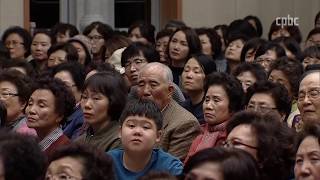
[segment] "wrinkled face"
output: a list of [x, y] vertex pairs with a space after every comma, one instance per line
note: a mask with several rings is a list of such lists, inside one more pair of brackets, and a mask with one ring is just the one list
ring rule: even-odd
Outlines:
[[273, 40], [280, 37], [290, 37], [290, 33], [285, 29], [282, 28], [276, 31], [272, 32], [271, 36], [271, 40]]
[[232, 114], [229, 110], [229, 98], [226, 92], [222, 86], [220, 85], [213, 85], [209, 87], [207, 92], [205, 96], [205, 99], [203, 103], [203, 108], [204, 118], [207, 123], [211, 125], [215, 125], [228, 121]]
[[207, 162], [193, 168], [187, 175], [186, 174], [185, 180], [224, 180], [223, 173], [222, 175], [222, 170], [219, 164], [214, 162]]
[[49, 90], [45, 89], [36, 89], [32, 94], [29, 100], [28, 104], [26, 108], [27, 122], [28, 127], [33, 128], [37, 129], [35, 130], [41, 129], [42, 131], [51, 132], [58, 127], [59, 127], [59, 124], [63, 117], [56, 112], [55, 101], [55, 97], [53, 93]]
[[26, 49], [25, 48], [23, 39], [19, 35], [15, 33], [11, 33], [5, 40], [4, 44], [9, 51], [11, 60], [12, 59], [23, 59], [25, 58], [24, 55], [26, 53]]
[[96, 92], [90, 89], [91, 88], [86, 88], [81, 97], [81, 107], [84, 115], [84, 119], [89, 125], [97, 127], [102, 124], [108, 121], [109, 119], [108, 120], [109, 102], [110, 104], [108, 97], [107, 97], [103, 94], [99, 92]]
[[267, 72], [269, 72], [270, 66], [273, 61], [277, 59], [277, 56], [275, 51], [273, 50], [267, 50], [266, 53], [256, 58], [256, 63], [260, 64], [265, 70]]
[[66, 59], [66, 55], [67, 55], [66, 51], [62, 50], [58, 50], [50, 54], [49, 58], [48, 59], [48, 67], [53, 67], [58, 65], [62, 63], [67, 61]]
[[189, 53], [189, 48], [186, 36], [183, 31], [177, 31], [173, 36], [170, 42], [169, 43], [169, 54], [173, 64], [175, 63], [180, 64], [184, 64]]
[[23, 110], [25, 106], [25, 103], [22, 103], [19, 99], [18, 90], [16, 86], [12, 83], [8, 81], [3, 81], [1, 82], [0, 83], [0, 99], [4, 104], [7, 110], [7, 122], [13, 122], [17, 120], [17, 118], [23, 114]]
[[211, 56], [215, 53], [212, 50], [212, 45], [209, 38], [206, 34], [202, 34], [204, 35], [199, 35], [199, 37], [202, 47], [202, 53], [207, 55]]
[[247, 88], [248, 88], [257, 81], [257, 80], [253, 74], [249, 71], [245, 71], [245, 72], [240, 73], [236, 78], [239, 80], [245, 93], [247, 92]]
[[148, 44], [148, 40], [142, 36], [142, 35], [139, 28], [137, 27], [133, 29], [129, 35], [129, 37], [132, 42], [140, 42], [144, 44]]
[[198, 61], [193, 58], [192, 58], [187, 61], [187, 62], [182, 73], [182, 85], [184, 90], [191, 92], [202, 92], [203, 90], [205, 75], [202, 69], [202, 68], [198, 62]]
[[250, 99], [246, 108], [250, 110], [259, 112], [265, 114], [265, 113], [269, 113], [270, 111], [274, 111], [279, 113], [279, 115], [281, 115], [279, 111], [278, 112], [277, 107], [274, 98], [270, 95], [272, 94], [262, 93], [254, 93]]
[[84, 178], [82, 176], [82, 175], [85, 170], [83, 164], [84, 162], [81, 160], [73, 157], [67, 156], [56, 160], [52, 161], [49, 166], [46, 173], [46, 178], [44, 179], [56, 179], [54, 178], [61, 179], [75, 179], [75, 180]]
[[123, 123], [123, 124], [120, 129], [120, 133], [119, 134], [121, 139], [122, 145], [123, 145], [125, 150], [133, 152], [146, 153], [147, 153], [154, 147], [156, 143], [160, 142], [160, 131], [158, 131], [155, 123], [154, 120], [148, 118], [143, 116], [139, 116], [138, 115], [134, 116], [128, 116]]
[[147, 68], [142, 70], [139, 75], [138, 82], [138, 89], [137, 87], [139, 97], [149, 99], [156, 103], [161, 110], [168, 104], [171, 99], [171, 98], [173, 91], [173, 86], [165, 78], [161, 69], [154, 67], [150, 67], [152, 68]]
[[236, 61], [240, 61], [241, 53], [242, 49], [244, 45], [244, 42], [240, 39], [236, 39], [238, 40], [235, 40], [229, 43], [228, 47], [226, 48], [225, 55], [226, 59]]
[[320, 147], [318, 138], [317, 138], [313, 136], [307, 136], [301, 143], [298, 149], [296, 156], [296, 161], [294, 170], [295, 176], [297, 180], [316, 180], [320, 179]]
[[31, 53], [33, 58], [39, 60], [47, 60], [48, 57], [47, 52], [48, 50], [51, 46], [51, 41], [50, 37], [45, 34], [39, 33], [34, 36], [31, 46]]
[[166, 37], [159, 38], [156, 42], [156, 49], [158, 52], [160, 56], [160, 62], [166, 64], [170, 63], [168, 61], [167, 49], [169, 42], [169, 38], [171, 37], [167, 36], [164, 36]]
[[274, 69], [270, 74], [268, 80], [272, 82], [281, 84], [286, 88], [288, 92], [290, 97], [292, 97], [292, 88], [290, 83], [287, 77], [282, 71]]
[[232, 129], [230, 133], [228, 134], [226, 142], [228, 142], [229, 143], [225, 145], [232, 146], [230, 147], [241, 149], [249, 153], [250, 154], [257, 160], [257, 149], [258, 143], [255, 132], [254, 131], [251, 125], [247, 124], [240, 124]]
[[99, 54], [101, 50], [101, 49], [105, 42], [103, 36], [96, 30], [98, 29], [92, 29], [92, 31], [88, 34], [88, 38], [90, 39], [91, 46], [92, 44], [91, 50], [92, 54]]
[[303, 60], [302, 64], [305, 70], [306, 66], [314, 64], [320, 64], [320, 58], [312, 57], [305, 57]]
[[128, 59], [127, 63], [125, 65], [125, 73], [129, 80], [132, 86], [133, 85], [137, 85], [138, 83], [138, 79], [139, 71], [142, 67], [148, 63], [146, 59], [140, 51], [140, 54], [138, 56], [134, 56]]
[[65, 34], [58, 32], [56, 38], [57, 43], [66, 43], [70, 38], [70, 36], [69, 31], [66, 31]]
[[317, 72], [308, 75], [300, 82], [298, 98], [298, 107], [300, 111], [303, 121], [319, 121], [320, 115], [320, 74]]
[[71, 43], [77, 50], [78, 55], [79, 57], [78, 62], [83, 65], [85, 64], [86, 54], [84, 47], [79, 43], [77, 42], [71, 42]]
[[308, 47], [313, 46], [320, 45], [320, 33], [316, 34], [315, 34], [309, 37], [309, 39], [307, 39], [305, 47], [307, 48]]

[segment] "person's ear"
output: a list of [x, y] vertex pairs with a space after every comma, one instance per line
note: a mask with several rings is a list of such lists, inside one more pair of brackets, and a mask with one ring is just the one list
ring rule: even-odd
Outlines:
[[168, 87], [169, 95], [172, 96], [174, 92], [174, 87], [172, 83], [174, 82], [170, 83], [169, 83]]
[[121, 140], [122, 134], [122, 126], [119, 126], [118, 135], [118, 136]]
[[161, 139], [162, 131], [161, 130], [157, 130], [157, 135], [156, 142], [159, 143]]

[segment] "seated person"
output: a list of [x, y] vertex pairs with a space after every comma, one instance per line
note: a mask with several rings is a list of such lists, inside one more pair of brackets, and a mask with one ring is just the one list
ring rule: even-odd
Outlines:
[[160, 149], [155, 149], [156, 143], [160, 142], [162, 123], [162, 115], [160, 110], [155, 103], [149, 100], [138, 100], [134, 99], [128, 103], [123, 112], [120, 118], [120, 123], [121, 125], [119, 134], [122, 143], [123, 149], [115, 149], [107, 153], [113, 157], [117, 179], [136, 179], [146, 174], [150, 171], [160, 171], [167, 172], [173, 175], [180, 175], [182, 172], [183, 166], [182, 162], [178, 159]]
[[53, 153], [49, 160], [49, 165], [46, 174], [45, 179], [55, 179], [80, 180], [84, 179], [88, 180], [90, 179], [109, 180], [113, 180], [115, 179], [113, 170], [112, 169], [113, 166], [111, 157], [105, 155], [103, 151], [98, 150], [92, 146], [89, 146], [77, 144], [72, 144], [59, 149]]

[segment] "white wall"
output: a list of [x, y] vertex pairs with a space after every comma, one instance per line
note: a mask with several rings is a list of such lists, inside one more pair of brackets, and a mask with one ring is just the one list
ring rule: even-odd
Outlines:
[[0, 38], [2, 34], [8, 27], [15, 25], [22, 26], [23, 26], [24, 21], [23, 17], [24, 13], [23, 8], [23, 0], [0, 0]]
[[214, 26], [218, 24], [229, 24], [233, 20], [245, 17], [247, 15], [251, 14], [259, 17], [263, 24], [264, 37], [266, 37], [270, 26], [273, 20], [277, 17], [281, 17], [290, 15], [292, 17], [299, 17], [299, 27], [302, 32], [304, 39], [308, 32], [313, 28], [314, 18], [316, 14], [320, 9], [320, 1], [318, 0], [246, 0], [182, 0], [182, 16], [184, 21], [190, 26], [195, 27], [199, 27], [206, 26], [210, 27]]

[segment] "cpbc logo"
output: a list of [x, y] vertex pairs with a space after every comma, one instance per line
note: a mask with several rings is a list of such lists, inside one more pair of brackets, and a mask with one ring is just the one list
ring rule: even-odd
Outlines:
[[288, 16], [284, 17], [277, 17], [276, 20], [276, 24], [277, 26], [281, 26], [282, 29], [285, 26], [299, 26], [298, 20], [300, 19], [297, 17], [291, 17], [288, 13]]

